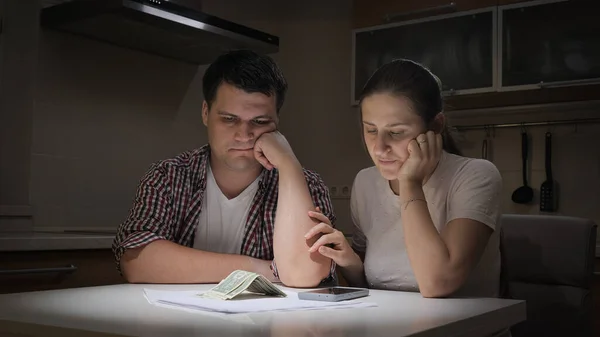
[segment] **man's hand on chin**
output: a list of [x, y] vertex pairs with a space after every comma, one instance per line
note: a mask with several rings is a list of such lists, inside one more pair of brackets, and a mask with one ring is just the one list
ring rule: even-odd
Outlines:
[[272, 131], [261, 135], [257, 140], [254, 146], [254, 154], [257, 161], [267, 169], [270, 170], [274, 168], [280, 169], [289, 165], [300, 165], [289, 143], [283, 135], [278, 131]]

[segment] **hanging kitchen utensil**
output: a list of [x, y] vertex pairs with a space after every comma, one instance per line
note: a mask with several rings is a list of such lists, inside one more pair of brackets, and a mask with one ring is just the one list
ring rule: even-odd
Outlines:
[[484, 138], [482, 143], [481, 158], [483, 159], [487, 159], [488, 155], [487, 149], [488, 141], [488, 128], [486, 125], [484, 128], [486, 134]]
[[482, 153], [481, 155], [482, 159], [488, 159], [487, 156], [488, 156], [487, 149], [487, 138], [484, 138], [482, 145]]
[[553, 179], [551, 164], [551, 136], [552, 138], [551, 132], [547, 132], [545, 136], [545, 162], [546, 180], [541, 184], [540, 191], [540, 211], [547, 212], [553, 212], [557, 210], [558, 204], [558, 196], [556, 183]]
[[488, 128], [486, 125], [485, 130], [485, 136], [484, 143], [482, 146], [482, 158], [487, 160], [489, 161], [493, 161], [493, 144], [492, 139], [491, 130], [494, 126], [489, 126]]
[[519, 204], [527, 204], [533, 200], [533, 189], [528, 185], [527, 180], [527, 169], [528, 147], [528, 138], [527, 134], [524, 129], [521, 134], [522, 156], [522, 173], [523, 185], [514, 191], [512, 195], [512, 201]]

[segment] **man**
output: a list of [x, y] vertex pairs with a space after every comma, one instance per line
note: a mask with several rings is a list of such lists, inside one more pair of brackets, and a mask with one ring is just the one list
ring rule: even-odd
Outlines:
[[308, 216], [308, 211], [317, 208], [333, 222], [335, 218], [327, 188], [318, 174], [302, 168], [286, 139], [278, 132], [279, 114], [287, 89], [287, 83], [281, 71], [271, 58], [248, 51], [234, 51], [220, 56], [206, 71], [203, 78], [203, 93], [202, 118], [208, 132], [208, 144], [200, 148], [154, 164], [142, 180], [129, 216], [119, 227], [113, 246], [118, 268], [128, 281], [134, 283], [217, 283], [237, 269], [260, 273], [272, 281], [278, 280], [290, 287], [313, 287], [326, 280], [334, 280], [334, 263], [317, 252], [309, 254], [309, 248], [315, 240], [306, 240], [303, 235], [317, 223]]

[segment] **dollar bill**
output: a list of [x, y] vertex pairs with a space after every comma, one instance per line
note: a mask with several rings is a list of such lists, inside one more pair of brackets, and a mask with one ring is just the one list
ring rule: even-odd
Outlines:
[[234, 298], [245, 291], [258, 294], [262, 294], [268, 296], [275, 296], [286, 297], [286, 294], [261, 275], [256, 273], [240, 270], [236, 270], [214, 287], [208, 291], [199, 295], [200, 297], [213, 299], [226, 300]]

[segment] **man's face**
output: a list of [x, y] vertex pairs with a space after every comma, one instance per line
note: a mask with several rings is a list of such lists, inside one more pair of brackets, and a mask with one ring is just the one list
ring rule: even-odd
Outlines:
[[206, 102], [204, 102], [202, 111], [203, 123], [207, 126], [209, 143], [211, 148], [212, 158], [231, 170], [243, 172], [254, 169], [260, 164], [255, 160], [253, 152], [254, 143], [263, 133], [276, 130], [278, 120], [275, 95], [267, 96], [261, 93], [248, 93], [229, 84], [223, 82], [218, 88], [214, 102], [209, 110]]

